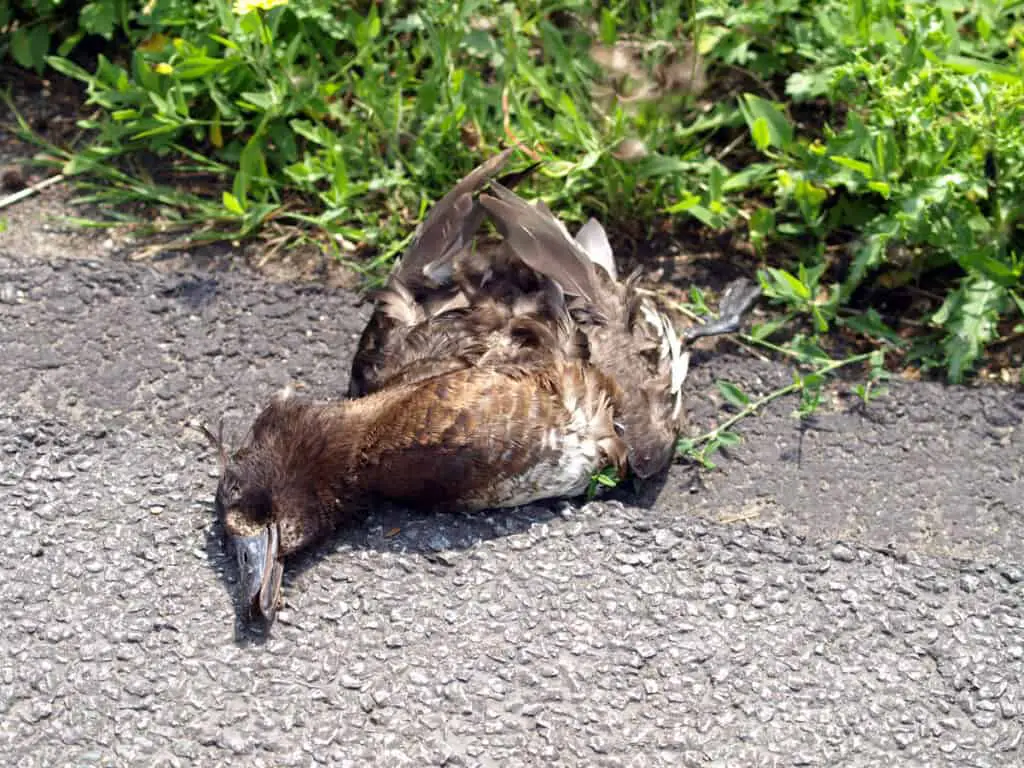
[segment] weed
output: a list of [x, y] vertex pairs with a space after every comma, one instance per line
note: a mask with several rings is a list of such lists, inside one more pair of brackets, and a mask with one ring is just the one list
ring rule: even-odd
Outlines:
[[[871, 400], [884, 395], [887, 389], [880, 385], [891, 376], [885, 367], [885, 350], [899, 347], [903, 342], [897, 337], [886, 338], [883, 333], [877, 340], [882, 347], [867, 352], [836, 358], [831, 357], [815, 340], [814, 336], [796, 335], [784, 347], [767, 340], [765, 325], [754, 325], [750, 334], [738, 334], [734, 337], [737, 342], [750, 348], [766, 350], [779, 357], [793, 361], [796, 366], [792, 383], [754, 399], [734, 383], [727, 380], [717, 380], [716, 385], [723, 400], [736, 411], [720, 425], [697, 437], [679, 439], [676, 452], [710, 469], [716, 466], [711, 457], [721, 450], [740, 443], [740, 436], [732, 430], [740, 421], [759, 412], [762, 408], [780, 398], [795, 394], [800, 397], [793, 416], [807, 420], [821, 407], [823, 386], [836, 371], [849, 366], [867, 365], [866, 379], [854, 385], [853, 392], [861, 399], [862, 407], [867, 407]], [[788, 273], [772, 276], [772, 282], [765, 286], [767, 290], [776, 290], [796, 301], [808, 302], [811, 295], [806, 274], [799, 281]], [[693, 288], [690, 302], [677, 308], [692, 319], [709, 315], [703, 292]], [[864, 330], [877, 330], [867, 323]]]
[[[466, 0], [443, 5], [391, 1], [330, 6], [313, 0], [242, 1], [0, 0], [0, 52], [24, 67], [55, 70], [84, 82], [92, 115], [81, 122], [89, 140], [81, 146], [46, 151], [114, 221], [132, 220], [127, 211], [140, 201], [153, 209], [134, 226], [177, 234], [180, 239], [237, 239], [284, 226], [358, 268], [370, 282], [379, 279], [430, 202], [498, 145], [517, 141], [545, 162], [533, 190], [570, 222], [592, 214], [634, 239], [666, 229], [731, 230], [749, 240], [762, 262], [761, 282], [781, 314], [751, 334], [763, 341], [785, 333], [794, 345], [837, 331], [857, 333], [879, 349], [900, 339], [902, 360], [963, 380], [991, 348], [1012, 338], [1020, 317], [1024, 251], [1024, 34], [1017, 3], [823, 1], [812, 9], [796, 0], [677, 2], [655, 4]], [[935, 297], [907, 312], [889, 310], [886, 297], [909, 289]]]
[[609, 467], [603, 469], [592, 476], [586, 492], [586, 497], [588, 500], [595, 499], [603, 488], [613, 488], [617, 486], [620, 480], [614, 467]]
[[[867, 383], [858, 385], [856, 391], [866, 405], [871, 396], [879, 396], [880, 392], [871, 390], [875, 383], [885, 377], [879, 350], [833, 360], [823, 354], [809, 356], [769, 345], [775, 351], [796, 357], [799, 367], [811, 367], [806, 373], [795, 372], [793, 382], [754, 400], [732, 382], [721, 380], [716, 383], [719, 391], [727, 403], [737, 409], [735, 413], [716, 427], [697, 437], [680, 439], [676, 451], [706, 468], [716, 467], [711, 458], [719, 450], [738, 444], [741, 436], [730, 430], [741, 421], [755, 414], [768, 404], [787, 395], [798, 394], [800, 399], [794, 415], [802, 419], [808, 418], [820, 408], [823, 385], [830, 374], [846, 366], [870, 363], [872, 373]], [[740, 336], [746, 343], [766, 346], [750, 336]]]

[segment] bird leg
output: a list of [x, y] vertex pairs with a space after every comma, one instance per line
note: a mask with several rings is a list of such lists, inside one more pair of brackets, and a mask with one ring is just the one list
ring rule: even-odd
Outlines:
[[759, 285], [750, 281], [746, 278], [739, 278], [728, 285], [723, 293], [719, 303], [719, 316], [717, 320], [704, 315], [697, 319], [703, 324], [692, 326], [684, 331], [683, 336], [688, 343], [700, 338], [733, 333], [739, 329], [744, 315], [749, 311], [761, 294]]

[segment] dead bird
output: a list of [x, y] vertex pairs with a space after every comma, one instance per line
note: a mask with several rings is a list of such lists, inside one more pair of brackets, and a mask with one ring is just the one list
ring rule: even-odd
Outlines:
[[[722, 301], [722, 320], [695, 327], [681, 339], [667, 317], [637, 291], [637, 274], [620, 281], [605, 230], [592, 218], [573, 236], [542, 202], [529, 204], [509, 189], [524, 173], [492, 181], [511, 155], [511, 148], [481, 164], [433, 207], [379, 295], [353, 361], [349, 398], [322, 403], [284, 391], [257, 418], [244, 445], [229, 457], [219, 436], [205, 432], [219, 450], [223, 467], [215, 502], [239, 561], [241, 603], [252, 617], [272, 621], [280, 598], [284, 558], [321, 540], [376, 500], [387, 499], [417, 507], [467, 511], [516, 506], [543, 499], [580, 496], [598, 471], [608, 468], [646, 478], [666, 468], [680, 432], [682, 389], [690, 359], [683, 343], [701, 336], [732, 332], [760, 293], [746, 281], [732, 285]], [[487, 248], [477, 233], [488, 218], [501, 236], [500, 246]]]

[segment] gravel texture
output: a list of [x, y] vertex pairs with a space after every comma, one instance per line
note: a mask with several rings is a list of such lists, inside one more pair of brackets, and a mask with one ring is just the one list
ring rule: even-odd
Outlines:
[[[658, 484], [586, 505], [561, 503], [493, 514], [423, 516], [388, 507], [289, 568], [285, 584], [287, 606], [268, 637], [252, 636], [235, 622], [231, 593], [234, 576], [212, 519], [216, 458], [188, 423], [226, 418], [226, 433], [237, 437], [275, 389], [291, 381], [323, 395], [344, 392], [351, 353], [368, 311], [353, 295], [309, 285], [274, 284], [241, 272], [162, 273], [143, 265], [12, 252], [0, 237], [0, 749], [8, 766], [171, 765], [336, 766], [1011, 766], [1024, 764], [1024, 393], [895, 382], [889, 395], [862, 410], [841, 394], [804, 426], [792, 417], [792, 399], [741, 425], [745, 440], [710, 474], [679, 464]], [[697, 429], [722, 416], [713, 378], [728, 377], [756, 395], [791, 379], [786, 367], [726, 354], [697, 361], [689, 404]]]

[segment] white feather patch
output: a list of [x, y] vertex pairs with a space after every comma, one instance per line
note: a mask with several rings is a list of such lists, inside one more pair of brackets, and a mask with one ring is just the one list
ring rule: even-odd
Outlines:
[[614, 281], [618, 279], [617, 270], [615, 265], [613, 252], [604, 229], [596, 219], [590, 218], [578, 231], [575, 238], [576, 243], [583, 249], [593, 262], [604, 269]]

